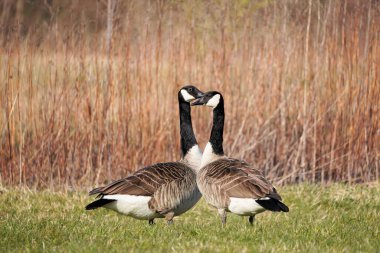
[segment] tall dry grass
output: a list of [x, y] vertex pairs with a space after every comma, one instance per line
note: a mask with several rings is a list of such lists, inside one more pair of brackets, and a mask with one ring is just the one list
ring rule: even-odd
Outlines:
[[[30, 20], [24, 5], [19, 1], [12, 16], [3, 15], [7, 7], [3, 1], [2, 38], [0, 80], [0, 182], [4, 185], [26, 185], [34, 187], [79, 187], [98, 184], [127, 175], [128, 173], [151, 163], [176, 160], [180, 157], [177, 93], [182, 84], [193, 83], [203, 90], [219, 90], [224, 94], [226, 111], [225, 150], [228, 155], [244, 159], [261, 169], [277, 184], [305, 181], [318, 182], [342, 181], [352, 183], [379, 180], [380, 165], [380, 8], [377, 1], [332, 0], [318, 1], [222, 1], [131, 1], [118, 3], [113, 22], [114, 26], [109, 58], [106, 53], [106, 5], [101, 1], [80, 1], [60, 9], [52, 4], [43, 9], [50, 15], [39, 23], [32, 23], [38, 16]], [[207, 141], [211, 125], [211, 111], [206, 108], [193, 108], [193, 122], [198, 139], [203, 147]]]

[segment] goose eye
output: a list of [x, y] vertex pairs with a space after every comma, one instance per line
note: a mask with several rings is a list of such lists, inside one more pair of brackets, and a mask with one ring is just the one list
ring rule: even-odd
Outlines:
[[191, 92], [192, 92], [193, 88], [188, 88], [188, 91]]

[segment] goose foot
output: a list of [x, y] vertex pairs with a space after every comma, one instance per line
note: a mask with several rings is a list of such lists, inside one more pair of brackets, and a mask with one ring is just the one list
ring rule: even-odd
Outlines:
[[155, 219], [149, 219], [149, 225], [155, 225], [154, 220]]
[[253, 225], [254, 219], [255, 221], [255, 216], [249, 216], [249, 221], [250, 225]]

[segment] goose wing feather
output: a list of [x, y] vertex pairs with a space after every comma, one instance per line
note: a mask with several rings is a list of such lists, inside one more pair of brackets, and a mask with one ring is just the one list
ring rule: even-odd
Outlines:
[[225, 195], [229, 197], [242, 198], [251, 198], [258, 199], [268, 197], [280, 200], [282, 199], [268, 180], [266, 180], [260, 171], [251, 167], [250, 165], [243, 161], [235, 159], [223, 158], [211, 163], [204, 168], [206, 172], [204, 179], [209, 184], [218, 185], [219, 190]]
[[195, 173], [186, 165], [180, 162], [173, 162], [171, 163], [160, 163], [146, 167], [125, 178], [114, 181], [109, 184], [102, 187], [96, 188], [89, 192], [90, 195], [98, 194], [98, 198], [106, 195], [123, 194], [127, 195], [148, 196], [152, 197], [149, 203], [150, 208], [162, 214], [166, 213], [176, 208], [184, 200], [189, 197], [189, 196], [196, 187]]

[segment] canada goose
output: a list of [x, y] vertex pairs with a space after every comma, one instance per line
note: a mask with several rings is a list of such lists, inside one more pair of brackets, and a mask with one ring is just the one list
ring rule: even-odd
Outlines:
[[86, 206], [86, 210], [95, 209], [99, 207], [104, 207], [128, 216], [143, 220], [149, 220], [149, 224], [154, 224], [154, 218], [165, 218], [169, 225], [173, 223], [173, 217], [181, 214], [187, 211], [197, 203], [201, 196], [196, 184], [196, 173], [199, 169], [202, 153], [197, 143], [192, 127], [190, 102], [204, 95], [200, 90], [193, 86], [186, 86], [181, 88], [178, 94], [180, 121], [181, 149], [182, 153], [181, 160], [177, 162], [158, 163], [141, 169], [127, 177], [113, 182], [105, 186], [93, 189], [89, 194], [92, 195], [97, 194], [98, 199]]
[[223, 150], [224, 107], [224, 101], [223, 96], [218, 92], [213, 91], [203, 94], [205, 95], [195, 101], [190, 105], [205, 105], [213, 108], [213, 125], [209, 141], [204, 150], [201, 162], [201, 168], [197, 175], [197, 183], [200, 191], [210, 205], [217, 208], [222, 220], [222, 224], [226, 225], [226, 211], [242, 216], [249, 216], [249, 221], [252, 226], [256, 214], [260, 213], [266, 210], [289, 212], [288, 206], [281, 202], [280, 196], [272, 185], [262, 174], [259, 170], [255, 169], [244, 161], [226, 157]]

